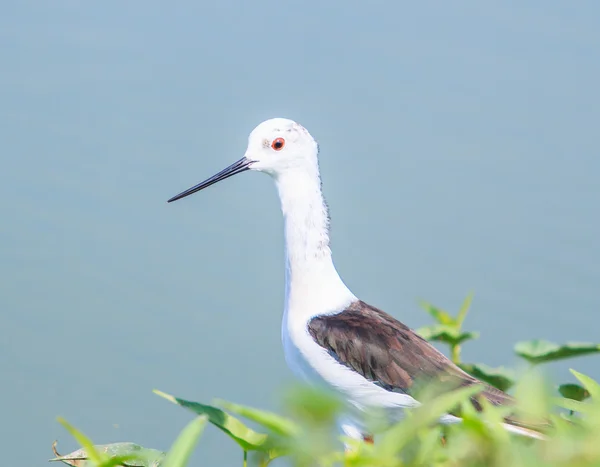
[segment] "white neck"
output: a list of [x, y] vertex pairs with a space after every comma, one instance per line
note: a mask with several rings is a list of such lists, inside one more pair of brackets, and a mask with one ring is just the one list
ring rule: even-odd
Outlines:
[[340, 278], [333, 264], [329, 241], [329, 222], [327, 206], [323, 198], [318, 170], [296, 169], [280, 175], [276, 179], [284, 218], [286, 262], [286, 312], [292, 320], [307, 320], [316, 315], [339, 312], [350, 303], [356, 299]]

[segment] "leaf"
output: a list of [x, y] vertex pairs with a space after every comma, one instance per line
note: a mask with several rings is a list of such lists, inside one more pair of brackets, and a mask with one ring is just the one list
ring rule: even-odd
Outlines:
[[91, 461], [96, 464], [102, 464], [106, 457], [97, 451], [91, 440], [85, 435], [71, 425], [64, 419], [62, 417], [58, 417], [58, 421], [76, 440], [85, 450], [86, 454]]
[[245, 451], [258, 450], [267, 450], [269, 447], [267, 442], [269, 438], [267, 434], [257, 432], [248, 427], [239, 420], [218, 408], [178, 398], [160, 391], [154, 390], [156, 394], [174, 403], [190, 410], [199, 415], [207, 415], [209, 422], [219, 428], [240, 445]]
[[[324, 458], [331, 454], [331, 448], [336, 440], [334, 426], [338, 418], [339, 413], [343, 406], [338, 394], [333, 391], [322, 386], [315, 386], [303, 384], [296, 384], [287, 388], [283, 396], [282, 401], [286, 408], [286, 412], [301, 428], [293, 438], [282, 439], [278, 448], [281, 455], [281, 448], [291, 459], [291, 465], [304, 466], [319, 464], [325, 467], [331, 467], [331, 464], [326, 464]], [[314, 461], [320, 459], [319, 463]]]
[[582, 401], [578, 401], [562, 397], [560, 398], [557, 397], [552, 399], [552, 403], [558, 406], [571, 411], [586, 414], [592, 411], [594, 407], [590, 404]]
[[444, 342], [453, 345], [458, 345], [465, 341], [478, 338], [480, 333], [476, 332], [463, 332], [459, 329], [455, 327], [447, 325], [434, 325], [432, 326], [427, 326], [417, 329], [417, 334], [429, 341], [435, 341]]
[[421, 433], [419, 437], [418, 450], [413, 461], [412, 465], [431, 465], [431, 462], [427, 461], [431, 459], [432, 452], [434, 452], [439, 445], [443, 434], [443, 426], [437, 425], [430, 428], [430, 429]]
[[589, 393], [592, 399], [599, 401], [600, 399], [600, 384], [598, 383], [588, 376], [587, 376], [572, 369], [570, 371], [582, 384]]
[[573, 400], [580, 402], [590, 397], [590, 393], [586, 389], [581, 386], [577, 384], [561, 384], [558, 389], [559, 393], [565, 398]]
[[[462, 419], [461, 427], [470, 432], [478, 437], [484, 436], [488, 430], [481, 415], [480, 414], [472, 403], [466, 403], [461, 406], [459, 411], [456, 415]], [[482, 410], [485, 410], [486, 406], [484, 401], [480, 403]]]
[[202, 415], [191, 421], [182, 431], [177, 438], [168, 452], [163, 465], [165, 467], [185, 467], [205, 427], [208, 418], [206, 415]]
[[445, 325], [455, 325], [455, 319], [447, 312], [427, 302], [423, 301], [422, 300], [421, 305], [438, 323]]
[[545, 381], [542, 372], [537, 368], [530, 368], [520, 376], [519, 380], [514, 390], [514, 396], [517, 402], [516, 406], [519, 420], [523, 422], [527, 422], [535, 424], [545, 419], [551, 408], [551, 391], [549, 386]]
[[277, 434], [288, 437], [292, 436], [298, 433], [300, 429], [293, 421], [274, 413], [244, 406], [222, 400], [215, 400], [216, 404], [231, 412], [253, 421], [259, 424]]
[[431, 325], [425, 326], [419, 328], [414, 331], [424, 339], [429, 341], [436, 340], [434, 336], [437, 336], [442, 331], [438, 328], [442, 327], [439, 325]]
[[501, 367], [494, 368], [484, 364], [468, 364], [460, 363], [459, 367], [474, 377], [479, 379], [503, 391], [506, 391], [512, 387], [515, 383], [515, 375], [513, 370], [507, 368]]
[[[109, 463], [118, 462], [122, 465], [128, 466], [151, 467], [159, 466], [164, 459], [165, 453], [158, 450], [146, 448], [131, 442], [119, 442], [115, 443], [102, 445], [94, 445], [94, 450], [99, 453], [102, 453], [108, 456], [102, 465]], [[75, 467], [84, 467], [94, 465], [86, 449], [82, 448], [65, 455], [61, 455], [56, 451], [56, 441], [52, 447], [56, 457], [49, 461], [59, 461]]]
[[[407, 417], [401, 422], [397, 424], [383, 434], [379, 448], [379, 452], [385, 457], [391, 456], [397, 453], [417, 435], [419, 430], [426, 427], [430, 424], [438, 421], [441, 416], [450, 412], [457, 406], [467, 401], [473, 396], [482, 390], [481, 385], [474, 385], [446, 393], [427, 402], [407, 413]], [[433, 389], [431, 393], [436, 393]]]
[[[481, 412], [477, 412], [477, 416], [485, 423], [486, 429], [486, 434], [490, 434], [497, 440], [495, 441], [502, 444], [509, 441], [509, 432], [505, 429], [504, 424], [506, 417], [513, 414], [513, 408], [505, 405], [496, 406], [486, 399], [484, 398], [480, 398]], [[474, 406], [468, 404], [464, 406], [469, 407], [475, 410]]]
[[473, 297], [473, 293], [472, 292], [467, 295], [459, 311], [455, 320], [455, 324], [460, 328], [461, 328], [470, 308]]
[[321, 426], [325, 426], [334, 422], [342, 407], [342, 403], [338, 396], [332, 392], [319, 387], [313, 387], [304, 385], [291, 387], [285, 395], [284, 400], [290, 413], [301, 422], [311, 424], [315, 423]]
[[514, 348], [515, 353], [525, 359], [534, 364], [568, 358], [600, 352], [600, 344], [588, 343], [570, 342], [560, 345], [544, 340], [530, 340], [532, 341], [521, 342], [517, 343]]

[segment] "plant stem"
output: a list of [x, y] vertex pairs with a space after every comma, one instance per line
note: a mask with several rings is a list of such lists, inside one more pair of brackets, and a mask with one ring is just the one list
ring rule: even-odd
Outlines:
[[247, 452], [245, 449], [243, 452], [243, 467], [247, 467]]
[[452, 363], [459, 364], [460, 360], [461, 346], [457, 344], [451, 346], [451, 360], [454, 362]]

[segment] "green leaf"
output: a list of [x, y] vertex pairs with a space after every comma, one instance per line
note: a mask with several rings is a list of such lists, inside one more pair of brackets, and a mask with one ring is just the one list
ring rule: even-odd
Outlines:
[[558, 406], [571, 411], [585, 414], [593, 411], [594, 406], [588, 403], [582, 401], [578, 401], [571, 399], [562, 397], [560, 398], [557, 397], [552, 399], [552, 403]]
[[[101, 445], [94, 445], [94, 450], [109, 457], [103, 461], [102, 465], [105, 466], [115, 462], [125, 466], [154, 467], [159, 466], [164, 459], [165, 453], [158, 450], [146, 448], [131, 442], [120, 442], [116, 443]], [[76, 467], [85, 467], [94, 465], [98, 465], [91, 461], [87, 448], [82, 448], [65, 455], [60, 455], [56, 450], [56, 441], [52, 447], [56, 457], [49, 461], [60, 461], [66, 464]]]
[[515, 375], [513, 370], [503, 367], [494, 368], [484, 364], [468, 364], [460, 363], [459, 367], [474, 377], [479, 379], [503, 391], [506, 391], [512, 387], [515, 383]]
[[[491, 402], [484, 398], [480, 398], [479, 402], [481, 406], [481, 412], [476, 412], [478, 418], [480, 418], [485, 424], [485, 430], [486, 434], [490, 434], [495, 438], [497, 443], [503, 444], [509, 441], [509, 433], [503, 426], [507, 416], [513, 414], [513, 408], [508, 406], [497, 406], [492, 404]], [[464, 407], [469, 407], [472, 411], [476, 411], [475, 407], [466, 403]]]
[[222, 400], [216, 400], [214, 403], [231, 412], [253, 421], [259, 424], [277, 434], [288, 437], [292, 436], [298, 433], [300, 429], [293, 421], [274, 413], [244, 406]]
[[519, 377], [519, 380], [514, 389], [514, 396], [517, 402], [516, 406], [518, 415], [518, 419], [524, 422], [535, 423], [544, 419], [551, 408], [551, 392], [550, 387], [545, 381], [542, 372], [537, 368], [530, 368]]
[[174, 403], [190, 410], [199, 415], [206, 415], [209, 422], [219, 428], [240, 445], [245, 451], [258, 450], [268, 450], [268, 435], [266, 434], [257, 432], [248, 427], [239, 420], [218, 408], [178, 398], [160, 391], [154, 390], [156, 394]]
[[294, 417], [302, 423], [317, 424], [321, 426], [325, 426], [334, 422], [342, 407], [342, 403], [338, 396], [334, 393], [319, 387], [301, 386], [296, 385], [289, 389], [286, 393], [284, 399], [288, 409]]
[[461, 307], [455, 320], [455, 324], [460, 328], [461, 328], [470, 308], [473, 297], [473, 293], [472, 292], [467, 295]]
[[595, 399], [595, 401], [600, 401], [600, 384], [588, 376], [587, 376], [572, 369], [570, 371], [580, 382], [589, 393], [592, 399]]
[[61, 417], [58, 417], [58, 421], [76, 440], [85, 450], [87, 456], [93, 463], [97, 465], [102, 464], [106, 457], [106, 456], [100, 453], [96, 448], [88, 437], [68, 423], [66, 420]]
[[435, 325], [431, 326], [427, 326], [417, 329], [416, 331], [420, 336], [429, 341], [437, 341], [447, 343], [451, 345], [458, 345], [465, 341], [478, 338], [480, 333], [476, 332], [463, 332], [459, 329], [453, 326], [445, 325]]
[[558, 389], [559, 393], [565, 398], [581, 402], [582, 401], [590, 397], [590, 393], [586, 389], [581, 386], [577, 384], [561, 384]]
[[185, 467], [205, 427], [208, 418], [206, 415], [202, 415], [193, 420], [184, 428], [175, 441], [167, 454], [163, 467]]
[[[288, 387], [283, 396], [282, 401], [286, 408], [286, 414], [294, 420], [301, 428], [293, 438], [275, 439], [280, 442], [278, 455], [282, 451], [291, 458], [291, 464], [299, 467], [318, 464], [324, 467], [333, 467], [323, 459], [331, 455], [331, 448], [336, 440], [334, 425], [343, 406], [338, 393], [320, 386], [296, 384]], [[314, 461], [319, 458], [319, 462]]]
[[530, 340], [532, 341], [520, 342], [515, 345], [514, 350], [516, 354], [534, 364], [568, 358], [600, 352], [600, 344], [588, 343], [570, 342], [560, 345], [544, 340]]
[[455, 325], [455, 319], [447, 312], [427, 302], [423, 301], [422, 300], [421, 305], [438, 323], [445, 325]]
[[412, 465], [416, 465], [420, 466], [431, 465], [432, 463], [427, 461], [432, 459], [431, 455], [438, 447], [443, 434], [443, 427], [439, 425], [430, 427], [428, 431], [423, 431], [419, 436], [418, 450], [412, 463]]
[[[468, 401], [473, 396], [482, 390], [482, 385], [474, 385], [446, 393], [424, 403], [420, 406], [407, 413], [407, 417], [401, 422], [397, 424], [383, 434], [379, 447], [379, 451], [385, 458], [394, 455], [399, 452], [412, 440], [418, 435], [419, 430], [435, 422], [443, 415], [449, 413], [457, 406]], [[434, 394], [436, 392], [433, 388], [430, 393]]]

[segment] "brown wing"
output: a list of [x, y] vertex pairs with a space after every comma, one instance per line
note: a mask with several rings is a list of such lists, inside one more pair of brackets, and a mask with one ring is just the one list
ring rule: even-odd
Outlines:
[[[308, 324], [308, 330], [315, 341], [324, 348], [338, 361], [387, 390], [401, 392], [414, 396], [417, 388], [416, 384], [436, 383], [446, 389], [454, 389], [478, 383], [484, 386], [481, 395], [494, 405], [510, 405], [514, 403], [513, 398], [500, 390], [485, 384], [463, 371], [433, 346], [402, 323], [386, 313], [361, 301], [353, 302], [346, 310], [338, 314], [314, 317]], [[478, 411], [482, 409], [480, 405], [474, 397], [471, 401]], [[507, 422], [522, 426], [516, 419], [508, 418]]]

